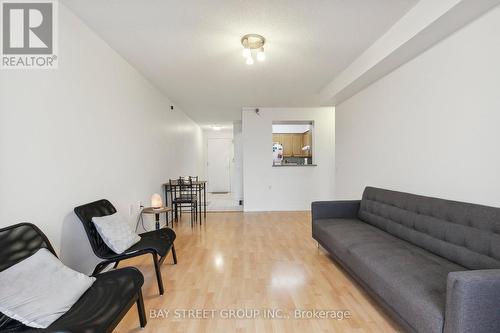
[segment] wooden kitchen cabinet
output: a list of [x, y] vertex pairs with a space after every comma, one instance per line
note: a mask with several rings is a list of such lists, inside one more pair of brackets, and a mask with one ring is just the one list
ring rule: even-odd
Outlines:
[[273, 143], [277, 142], [281, 144], [282, 144], [281, 135], [282, 134], [277, 134], [273, 133]]
[[[310, 146], [312, 149], [312, 136], [311, 131], [308, 131], [303, 134], [303, 146]], [[311, 150], [307, 150], [309, 151], [304, 151], [304, 156], [306, 157], [310, 157], [311, 155]]]
[[306, 152], [302, 151], [303, 143], [303, 135], [298, 133], [296, 134], [291, 134], [292, 140], [292, 152], [293, 156], [298, 157], [302, 157], [305, 153]]
[[281, 134], [281, 138], [280, 136], [282, 142], [279, 142], [282, 144], [283, 148], [283, 156], [285, 157], [289, 157], [293, 156], [293, 142], [292, 135], [290, 134]]
[[311, 133], [312, 132], [308, 131], [303, 134], [303, 145], [306, 146], [308, 145], [311, 146], [312, 139], [311, 138]]
[[283, 157], [311, 157], [311, 151], [304, 151], [301, 149], [305, 146], [312, 146], [312, 138], [311, 133], [312, 132], [308, 131], [302, 134], [298, 133], [290, 134], [279, 134], [273, 133], [273, 142], [279, 142], [283, 147]]

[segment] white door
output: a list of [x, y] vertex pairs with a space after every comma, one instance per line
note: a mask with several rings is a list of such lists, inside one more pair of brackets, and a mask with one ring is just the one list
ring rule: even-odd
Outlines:
[[208, 192], [230, 192], [230, 170], [233, 142], [232, 144], [232, 139], [227, 139], [212, 138], [208, 139], [207, 156], [208, 189]]

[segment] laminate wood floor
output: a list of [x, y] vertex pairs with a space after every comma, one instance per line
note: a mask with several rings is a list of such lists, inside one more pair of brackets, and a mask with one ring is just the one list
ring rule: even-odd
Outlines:
[[[148, 326], [140, 330], [136, 307], [132, 308], [116, 329], [116, 332], [372, 332], [398, 332], [402, 331], [379, 307], [323, 250], [318, 248], [311, 236], [311, 218], [309, 212], [280, 212], [258, 213], [227, 212], [223, 213], [208, 213], [203, 225], [191, 228], [187, 216], [174, 229], [177, 234], [176, 247], [179, 264], [173, 266], [171, 255], [166, 259], [162, 267], [165, 295], [159, 296], [151, 256], [137, 258], [121, 263], [120, 267], [130, 265], [138, 267], [146, 277], [143, 289]], [[327, 319], [322, 317], [333, 317], [338, 319]]]

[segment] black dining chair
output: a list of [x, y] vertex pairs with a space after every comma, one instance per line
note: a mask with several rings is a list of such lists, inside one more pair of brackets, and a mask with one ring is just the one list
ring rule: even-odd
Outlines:
[[[0, 313], [0, 332], [41, 332], [45, 333], [52, 332], [112, 332], [131, 307], [136, 303], [141, 327], [145, 327], [147, 322], [141, 288], [144, 282], [143, 275], [136, 268], [128, 267], [94, 275], [96, 279], [92, 285], [67, 312], [45, 329], [34, 329], [23, 324]], [[48, 250], [54, 255], [58, 257], [48, 239], [38, 227], [29, 223], [21, 223], [0, 229], [0, 272], [30, 256], [43, 247]], [[37, 272], [33, 272], [33, 278], [36, 279]], [[56, 298], [57, 294], [49, 296]]]
[[200, 220], [200, 226], [202, 223], [202, 195], [201, 191], [202, 187], [201, 186], [198, 182], [199, 178], [199, 176], [188, 176], [188, 177], [191, 181], [192, 184], [194, 188], [194, 193], [196, 193], [198, 194], [197, 201], [197, 210], [199, 214]]
[[191, 177], [180, 177], [176, 180], [169, 179], [169, 187], [173, 189], [172, 194], [172, 204], [174, 212], [175, 220], [178, 221], [179, 214], [182, 217], [182, 208], [188, 207], [191, 215], [190, 218], [191, 226], [193, 226], [193, 222], [197, 220], [198, 206], [197, 190], [193, 184], [193, 181]]
[[177, 260], [174, 242], [176, 235], [174, 231], [168, 227], [140, 234], [141, 240], [120, 254], [116, 254], [107, 246], [98, 233], [92, 220], [93, 217], [98, 217], [110, 215], [116, 213], [115, 207], [106, 199], [101, 200], [86, 204], [75, 208], [74, 211], [79, 218], [83, 225], [92, 248], [95, 255], [103, 260], [95, 267], [94, 274], [100, 272], [107, 266], [113, 263], [116, 268], [121, 260], [123, 260], [143, 255], [152, 254], [158, 285], [160, 295], [163, 295], [164, 290], [160, 268], [168, 254], [171, 250], [174, 264], [177, 264]]

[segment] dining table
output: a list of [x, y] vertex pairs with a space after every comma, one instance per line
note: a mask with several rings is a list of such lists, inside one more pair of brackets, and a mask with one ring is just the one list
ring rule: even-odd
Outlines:
[[[207, 180], [192, 180], [191, 184], [197, 192], [199, 200], [198, 199], [199, 214], [201, 220], [202, 216], [206, 219], [206, 188]], [[172, 206], [172, 193], [176, 190], [176, 188], [181, 186], [178, 179], [171, 181], [171, 183], [167, 182], [163, 184], [164, 191], [165, 197], [165, 204]], [[201, 211], [203, 207], [203, 212]], [[185, 187], [185, 184], [182, 185]]]

